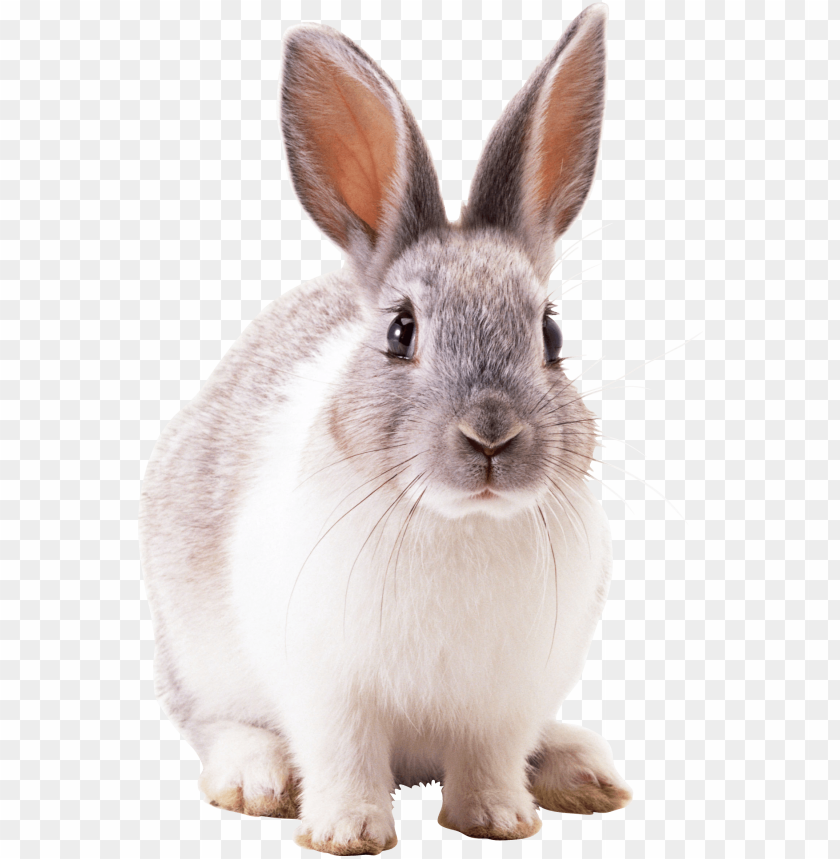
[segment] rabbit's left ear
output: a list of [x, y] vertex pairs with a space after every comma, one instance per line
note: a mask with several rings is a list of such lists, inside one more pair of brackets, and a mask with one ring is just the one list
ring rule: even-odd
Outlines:
[[605, 99], [605, 27], [608, 11], [604, 4], [589, 6], [574, 20], [551, 53], [506, 108], [492, 132], [478, 164], [462, 223], [464, 228], [497, 227], [514, 233], [530, 256], [540, 277], [547, 277], [553, 262], [554, 242], [568, 228], [585, 201], [595, 173]]
[[369, 283], [376, 282], [376, 272], [424, 232], [446, 226], [446, 217], [430, 155], [411, 111], [383, 70], [348, 38], [324, 25], [300, 25], [289, 30], [284, 38], [283, 78], [281, 88], [281, 122], [293, 184], [302, 204], [323, 231], [350, 255]]

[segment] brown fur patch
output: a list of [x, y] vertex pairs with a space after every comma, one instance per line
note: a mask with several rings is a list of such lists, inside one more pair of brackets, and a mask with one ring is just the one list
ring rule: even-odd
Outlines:
[[300, 786], [298, 780], [291, 780], [287, 785], [285, 790], [281, 795], [267, 794], [256, 797], [245, 798], [241, 785], [208, 797], [211, 805], [248, 816], [296, 819], [299, 815], [299, 802]]
[[238, 813], [243, 813], [244, 808], [242, 787], [238, 785], [227, 790], [218, 792], [211, 796], [208, 793], [208, 798], [211, 805]]
[[296, 843], [303, 848], [327, 853], [340, 856], [361, 855], [376, 855], [385, 850], [391, 849], [397, 845], [397, 837], [390, 838], [384, 845], [378, 841], [362, 838], [343, 844], [335, 844], [332, 840], [320, 841], [313, 841], [309, 833], [295, 836]]
[[553, 790], [537, 786], [532, 787], [531, 791], [541, 807], [551, 811], [587, 815], [595, 813], [606, 813], [623, 808], [631, 801], [632, 795], [629, 791], [610, 784], [585, 784], [573, 789]]
[[438, 823], [443, 827], [454, 831], [458, 831], [469, 837], [480, 839], [503, 840], [514, 840], [528, 838], [539, 832], [543, 824], [538, 816], [531, 820], [523, 820], [517, 816], [518, 825], [511, 829], [503, 829], [491, 826], [475, 826], [462, 829], [451, 822], [446, 815], [445, 808], [442, 808], [438, 818]]

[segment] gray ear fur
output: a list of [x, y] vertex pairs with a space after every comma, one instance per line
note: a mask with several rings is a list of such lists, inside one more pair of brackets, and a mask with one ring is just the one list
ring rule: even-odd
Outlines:
[[553, 262], [554, 244], [579, 212], [590, 189], [596, 167], [605, 97], [605, 27], [608, 11], [606, 5], [598, 4], [587, 7], [571, 24], [555, 47], [509, 104], [492, 131], [479, 162], [462, 222], [464, 230], [494, 227], [509, 231], [519, 239], [541, 277], [547, 277]]
[[302, 205], [327, 236], [345, 250], [368, 282], [374, 283], [380, 270], [426, 231], [442, 228], [448, 223], [429, 152], [411, 112], [389, 78], [370, 57], [339, 32], [326, 26], [305, 24], [290, 29], [284, 37], [283, 70], [281, 85], [281, 123], [293, 184]]

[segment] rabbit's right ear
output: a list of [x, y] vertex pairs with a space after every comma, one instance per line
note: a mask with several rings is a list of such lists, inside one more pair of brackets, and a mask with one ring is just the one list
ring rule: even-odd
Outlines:
[[367, 275], [367, 282], [376, 282], [375, 274], [424, 232], [442, 227], [448, 222], [428, 150], [411, 112], [387, 75], [347, 37], [327, 26], [305, 24], [290, 29], [284, 37], [283, 70], [281, 89], [281, 123], [293, 184], [302, 205], [328, 237], [334, 240]]
[[494, 227], [513, 233], [531, 258], [539, 275], [547, 278], [553, 261], [554, 242], [569, 226], [586, 199], [595, 172], [605, 99], [605, 28], [608, 7], [598, 3], [585, 9], [571, 24], [553, 50], [503, 112], [493, 130], [480, 159], [462, 221], [464, 229]]

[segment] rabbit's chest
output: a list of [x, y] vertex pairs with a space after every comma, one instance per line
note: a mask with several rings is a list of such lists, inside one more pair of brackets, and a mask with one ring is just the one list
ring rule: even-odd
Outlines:
[[420, 512], [409, 518], [410, 502], [389, 512], [391, 500], [358, 486], [359, 503], [347, 494], [357, 487], [341, 476], [335, 455], [325, 457], [314, 478], [301, 482], [299, 463], [307, 438], [317, 431], [323, 394], [311, 382], [329, 383], [339, 371], [327, 360], [306, 368], [306, 384], [290, 395], [260, 456], [229, 546], [228, 594], [234, 610], [236, 640], [264, 686], [279, 693], [302, 677], [308, 689], [334, 688], [338, 677], [354, 688], [366, 688], [393, 711], [434, 716], [443, 702], [455, 712], [497, 703], [500, 695], [548, 707], [576, 678], [600, 612], [609, 566], [609, 542], [602, 510], [584, 488], [575, 517], [548, 509], [546, 523], [529, 514], [510, 521], [479, 517], [448, 521]]
[[429, 572], [430, 588], [414, 593], [414, 610], [394, 618], [389, 633], [390, 645], [384, 652], [377, 678], [383, 688], [392, 689], [397, 705], [420, 715], [429, 708], [433, 713], [444, 707], [462, 714], [486, 708], [494, 709], [507, 700], [513, 707], [529, 702], [532, 707], [550, 709], [576, 679], [601, 610], [608, 560], [600, 557], [597, 563], [580, 564], [578, 558], [561, 556], [556, 567], [546, 561], [536, 538], [533, 546], [516, 546], [506, 555], [497, 547], [495, 557], [471, 568], [466, 562], [459, 566], [456, 551], [452, 562]]

